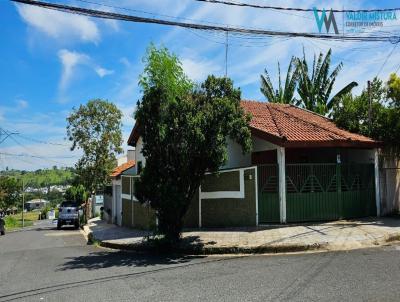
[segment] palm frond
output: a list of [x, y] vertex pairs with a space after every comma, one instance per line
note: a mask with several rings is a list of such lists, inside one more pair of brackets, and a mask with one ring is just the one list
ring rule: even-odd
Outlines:
[[358, 86], [358, 83], [354, 81], [347, 85], [334, 95], [331, 100], [327, 103], [327, 107], [329, 110], [334, 107], [333, 106], [337, 104], [337, 103], [342, 97], [350, 92], [354, 87]]

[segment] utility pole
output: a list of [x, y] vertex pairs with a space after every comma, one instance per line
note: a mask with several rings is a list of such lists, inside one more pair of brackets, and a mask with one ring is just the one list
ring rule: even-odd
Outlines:
[[227, 77], [227, 73], [228, 59], [228, 45], [229, 47], [228, 40], [228, 36], [229, 32], [227, 29], [226, 34], [225, 50], [225, 77]]
[[22, 228], [24, 228], [24, 211], [25, 199], [24, 190], [25, 192], [24, 180], [23, 178], [22, 181]]
[[372, 107], [371, 90], [371, 85], [369, 80], [368, 79], [367, 86], [367, 90], [369, 106], [368, 111], [368, 120], [369, 132], [371, 132], [372, 126]]

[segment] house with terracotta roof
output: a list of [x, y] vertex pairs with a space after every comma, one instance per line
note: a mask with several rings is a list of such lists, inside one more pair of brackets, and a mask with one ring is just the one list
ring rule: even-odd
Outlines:
[[[250, 128], [252, 135], [253, 151], [248, 154], [243, 154], [240, 146], [227, 138], [228, 160], [218, 173], [207, 174], [191, 204], [185, 219], [185, 227], [252, 226], [271, 223], [282, 223], [344, 219], [380, 215], [380, 202], [378, 160], [378, 150], [380, 143], [369, 138], [340, 129], [330, 119], [315, 113], [292, 105], [250, 101], [242, 101], [241, 105], [247, 114], [251, 114]], [[143, 220], [145, 211], [150, 222], [155, 224], [155, 216], [151, 209], [144, 210], [134, 197], [134, 181], [139, 177], [146, 160], [141, 153], [142, 142], [138, 127], [134, 126], [127, 144], [135, 147], [136, 164], [122, 184], [122, 204], [133, 213], [128, 225], [136, 227], [139, 217]], [[134, 211], [140, 211], [137, 216]]]
[[135, 150], [127, 150], [127, 156], [118, 159], [118, 166], [114, 169], [110, 175], [112, 182], [112, 188], [111, 203], [108, 207], [105, 203], [105, 212], [112, 218], [106, 220], [118, 225], [122, 227], [122, 175], [135, 167]]

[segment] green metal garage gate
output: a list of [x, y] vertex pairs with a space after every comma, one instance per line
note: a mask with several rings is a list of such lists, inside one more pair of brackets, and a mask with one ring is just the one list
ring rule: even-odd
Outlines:
[[[331, 220], [372, 216], [376, 215], [374, 175], [374, 164], [287, 164], [286, 169], [286, 213], [288, 222], [315, 221]], [[279, 216], [278, 177], [276, 164], [275, 165], [260, 166], [258, 171], [259, 179], [259, 222], [279, 222]]]

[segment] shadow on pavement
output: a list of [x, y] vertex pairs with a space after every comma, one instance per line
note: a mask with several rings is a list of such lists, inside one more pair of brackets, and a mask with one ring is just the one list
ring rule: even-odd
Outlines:
[[169, 255], [155, 255], [141, 254], [123, 251], [112, 252], [108, 251], [103, 251], [99, 252], [93, 252], [83, 256], [69, 257], [65, 263], [57, 271], [64, 271], [74, 269], [82, 269], [93, 270], [114, 267], [146, 267], [160, 265], [166, 265], [170, 264], [173, 265], [187, 263], [193, 260], [206, 258], [203, 256], [199, 256], [177, 255], [173, 254]]

